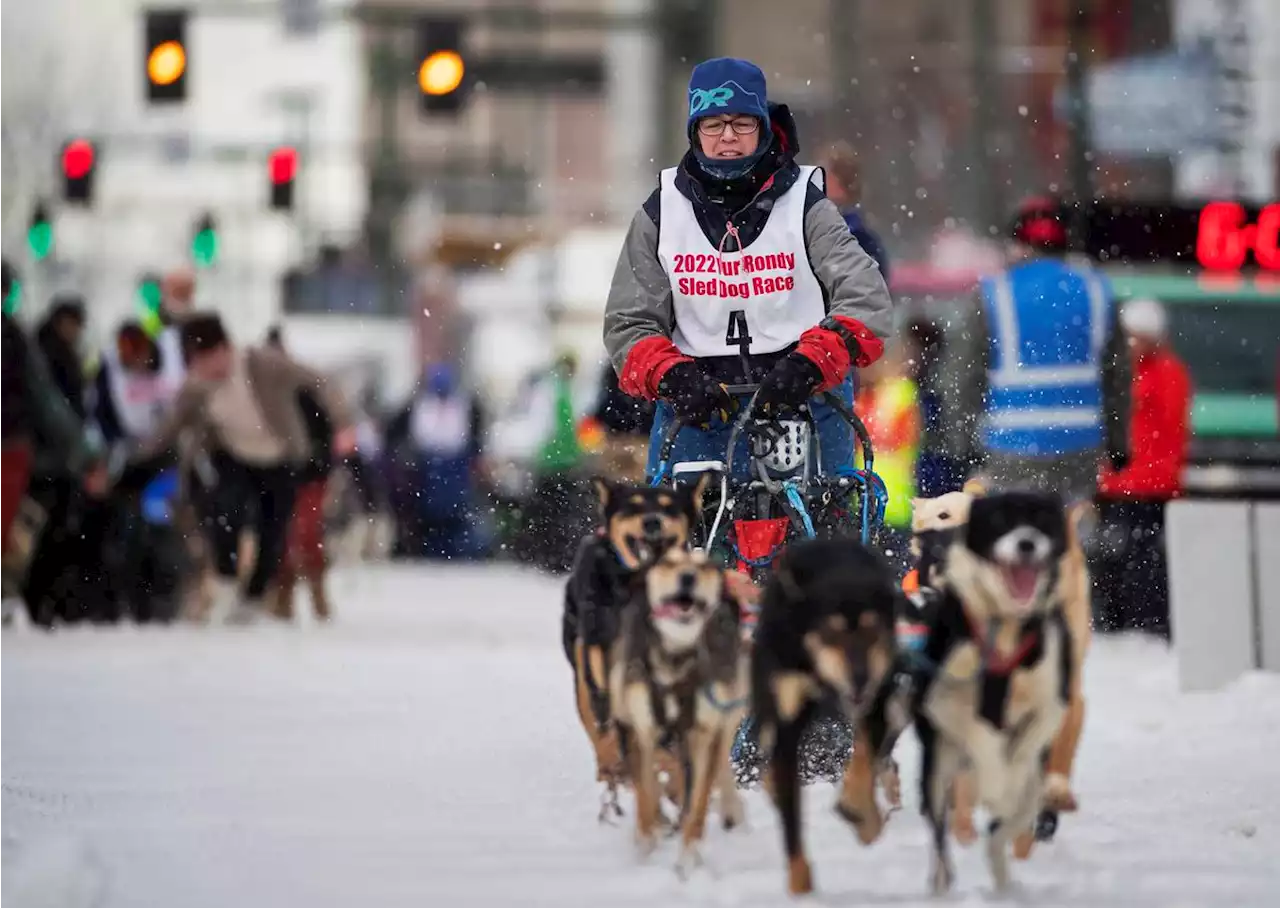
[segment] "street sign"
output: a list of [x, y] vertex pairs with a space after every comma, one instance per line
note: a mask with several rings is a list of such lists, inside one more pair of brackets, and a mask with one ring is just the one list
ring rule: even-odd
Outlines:
[[[1093, 146], [1099, 151], [1120, 154], [1162, 156], [1215, 145], [1218, 129], [1216, 66], [1211, 56], [1202, 53], [1176, 52], [1130, 58], [1090, 69], [1086, 91]], [[1065, 121], [1069, 105], [1065, 90], [1060, 88], [1054, 99], [1055, 115]]]

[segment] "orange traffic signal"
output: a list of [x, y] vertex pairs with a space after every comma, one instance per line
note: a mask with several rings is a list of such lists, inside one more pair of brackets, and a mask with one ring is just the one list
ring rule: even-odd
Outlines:
[[167, 86], [173, 84], [186, 72], [186, 54], [184, 46], [176, 41], [165, 41], [153, 49], [148, 57], [147, 66], [148, 79], [157, 86]]
[[188, 52], [186, 38], [186, 28], [188, 13], [184, 10], [151, 10], [144, 13], [144, 73], [146, 84], [146, 97], [151, 104], [180, 103], [186, 100], [187, 88]]
[[456, 90], [461, 84], [465, 73], [465, 64], [460, 54], [453, 50], [442, 50], [433, 53], [424, 60], [419, 69], [418, 78], [420, 89], [424, 94], [433, 96], [446, 95]]
[[427, 16], [419, 19], [417, 25], [417, 78], [423, 110], [428, 113], [457, 113], [465, 103], [468, 87], [468, 69], [463, 42], [463, 20], [457, 17]]

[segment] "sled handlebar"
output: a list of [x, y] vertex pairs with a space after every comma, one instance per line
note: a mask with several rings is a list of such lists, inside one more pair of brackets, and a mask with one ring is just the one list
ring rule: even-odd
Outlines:
[[[821, 395], [824, 403], [829, 406], [850, 426], [862, 447], [864, 456], [864, 468], [869, 472], [873, 471], [874, 461], [873, 445], [868, 430], [859, 416], [834, 393], [827, 391]], [[724, 385], [727, 393], [735, 397], [751, 395], [751, 399], [734, 421], [727, 454], [731, 466], [738, 435], [749, 419], [754, 405], [754, 396], [761, 386], [757, 383]], [[663, 438], [659, 453], [659, 463], [669, 462], [678, 434], [685, 426], [685, 422], [677, 416], [672, 419]]]

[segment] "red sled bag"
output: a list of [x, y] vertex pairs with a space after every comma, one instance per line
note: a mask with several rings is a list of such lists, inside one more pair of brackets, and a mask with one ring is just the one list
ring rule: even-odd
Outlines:
[[[735, 520], [733, 526], [736, 554], [738, 559], [737, 570], [751, 577], [753, 568], [767, 564], [777, 555], [785, 541], [789, 523], [788, 518], [778, 518], [747, 520]], [[754, 631], [758, 619], [759, 603], [742, 603], [741, 609], [744, 634], [749, 638]]]

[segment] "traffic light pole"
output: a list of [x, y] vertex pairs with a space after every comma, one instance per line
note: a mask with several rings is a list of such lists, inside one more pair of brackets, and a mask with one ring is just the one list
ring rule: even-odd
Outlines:
[[378, 106], [378, 130], [377, 143], [370, 183], [370, 204], [367, 229], [370, 256], [379, 277], [380, 310], [384, 314], [392, 314], [396, 308], [397, 272], [394, 249], [394, 222], [405, 187], [406, 181], [399, 151], [397, 105], [399, 94], [399, 77], [403, 67], [398, 66], [399, 58], [395, 29], [384, 29], [370, 57], [370, 81]]

